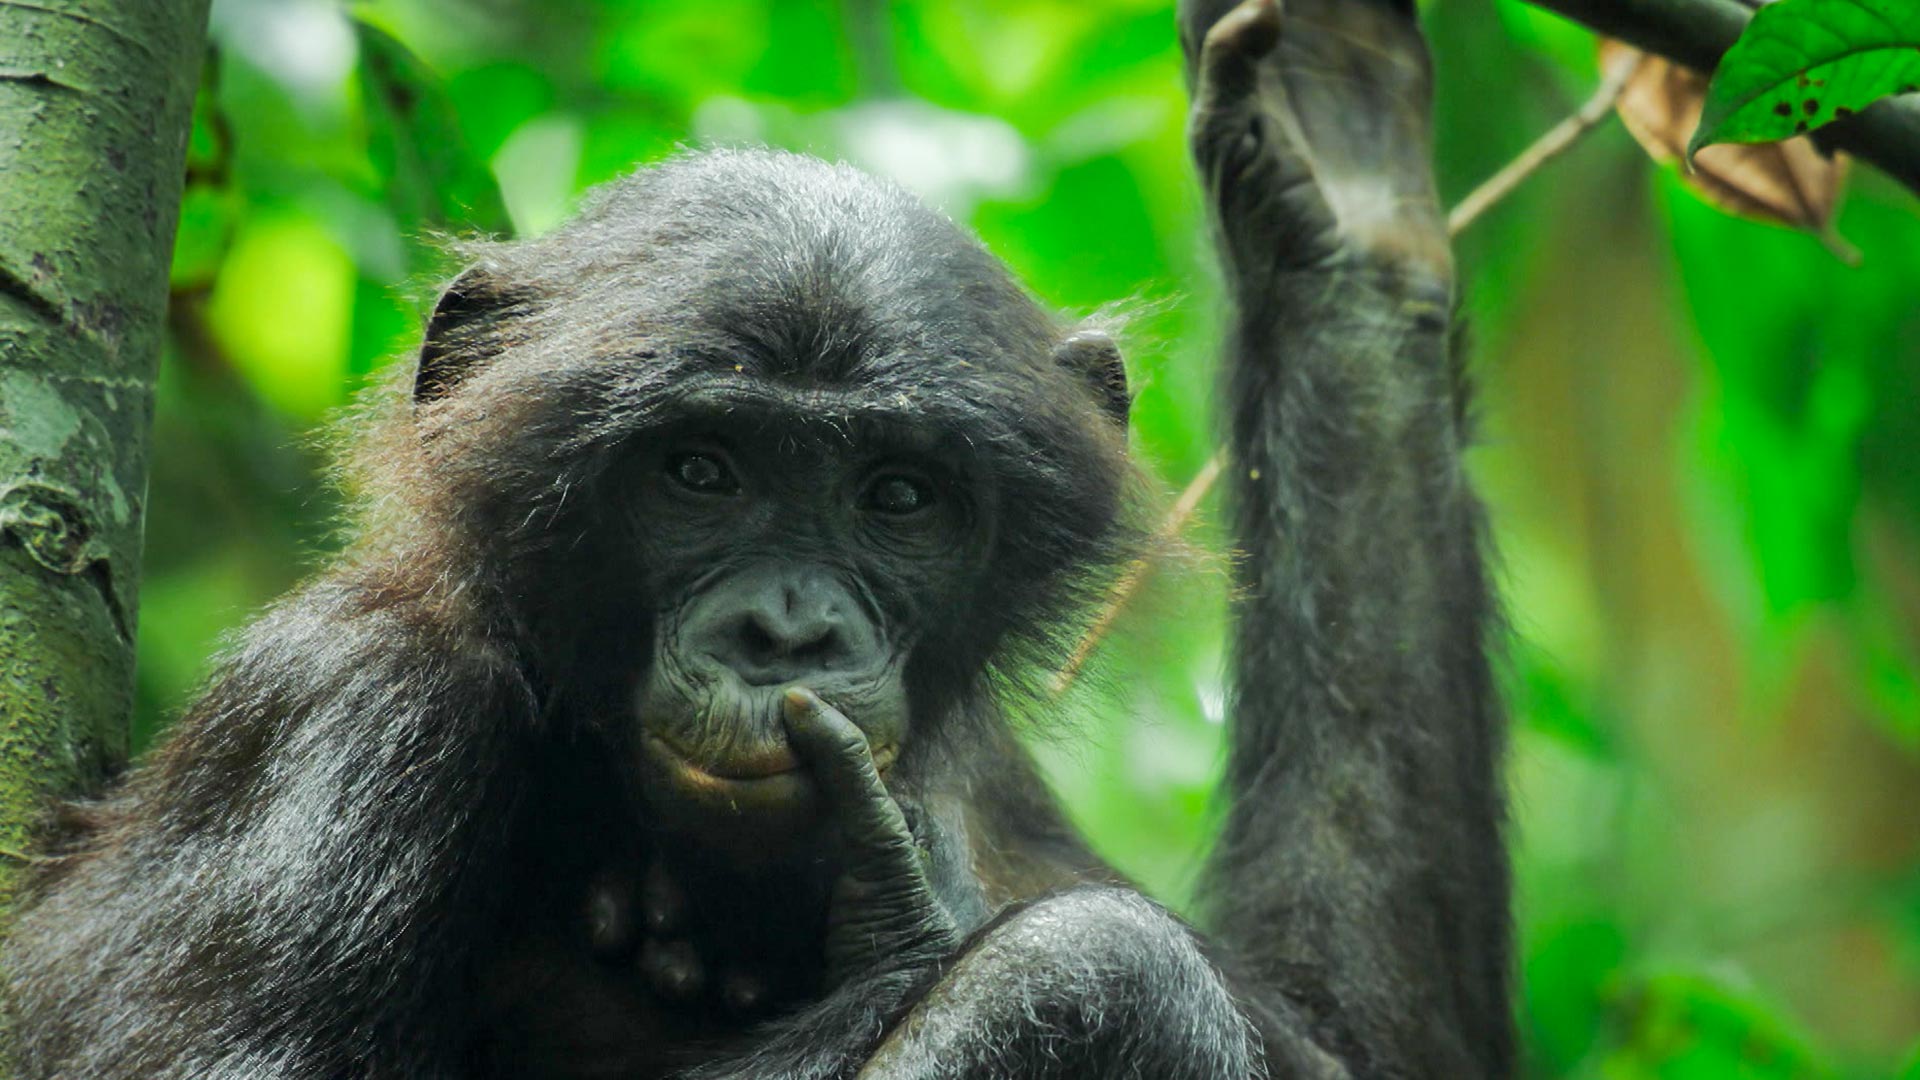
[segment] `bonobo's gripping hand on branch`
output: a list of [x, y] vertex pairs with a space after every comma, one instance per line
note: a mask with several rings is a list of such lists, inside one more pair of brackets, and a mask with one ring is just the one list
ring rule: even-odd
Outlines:
[[1481, 514], [1462, 471], [1467, 387], [1449, 351], [1452, 266], [1430, 170], [1430, 78], [1424, 46], [1406, 0], [1184, 0], [1180, 17], [1196, 94], [1191, 136], [1237, 308], [1230, 343], [1231, 460], [1241, 591], [1232, 653], [1236, 687], [1227, 782], [1231, 808], [1204, 887], [1219, 955], [1242, 979], [1279, 1074], [1296, 1017], [1351, 1076], [1505, 1076], [1509, 1071], [1507, 876], [1496, 765], [1502, 729], [1486, 653], [1494, 616], [1480, 553]]
[[1447, 299], [1453, 271], [1446, 232], [1433, 187], [1431, 160], [1431, 81], [1426, 51], [1409, 2], [1388, 0], [1262, 0], [1234, 5], [1223, 0], [1185, 0], [1180, 18], [1195, 100], [1190, 133], [1200, 177], [1213, 206], [1226, 267], [1244, 316], [1279, 301], [1291, 309], [1320, 298], [1320, 291], [1291, 288], [1320, 274], [1342, 279], [1357, 271], [1406, 278], [1407, 299]]

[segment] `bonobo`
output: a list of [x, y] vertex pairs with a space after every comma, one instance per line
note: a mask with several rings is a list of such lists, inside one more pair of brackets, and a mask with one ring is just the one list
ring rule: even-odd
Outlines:
[[31, 1078], [931, 1077], [1499, 1077], [1510, 1073], [1506, 885], [1496, 767], [1502, 724], [1485, 654], [1493, 618], [1480, 552], [1480, 513], [1462, 471], [1465, 382], [1448, 349], [1452, 267], [1430, 180], [1427, 64], [1409, 2], [1381, 0], [1192, 0], [1180, 13], [1194, 80], [1193, 144], [1234, 300], [1227, 371], [1236, 582], [1232, 712], [1222, 822], [1194, 929], [1127, 886], [1069, 827], [1007, 723], [1008, 699], [1041, 687], [1116, 574], [1141, 548], [1124, 445], [1129, 393], [1113, 339], [1045, 312], [978, 243], [892, 186], [812, 159], [758, 150], [688, 154], [602, 189], [574, 222], [541, 240], [479, 245], [433, 311], [417, 363], [358, 437], [358, 538], [326, 572], [253, 625], [161, 748], [117, 790], [70, 813], [4, 958], [18, 1075]]

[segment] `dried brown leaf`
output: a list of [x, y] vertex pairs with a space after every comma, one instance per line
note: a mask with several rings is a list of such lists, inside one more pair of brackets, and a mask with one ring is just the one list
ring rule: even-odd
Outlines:
[[[1846, 172], [1845, 158], [1824, 156], [1805, 136], [1774, 143], [1747, 145], [1723, 144], [1706, 147], [1694, 155], [1692, 171], [1681, 166], [1682, 181], [1712, 204], [1734, 214], [1775, 222], [1816, 234], [1844, 260], [1858, 257], [1833, 233], [1832, 220]], [[1658, 56], [1645, 55], [1632, 74], [1615, 106], [1627, 130], [1655, 161], [1664, 164], [1684, 162], [1684, 150], [1700, 116], [1708, 84], [1707, 77]], [[1608, 40], [1601, 42], [1601, 64], [1604, 69], [1636, 51], [1621, 42]]]

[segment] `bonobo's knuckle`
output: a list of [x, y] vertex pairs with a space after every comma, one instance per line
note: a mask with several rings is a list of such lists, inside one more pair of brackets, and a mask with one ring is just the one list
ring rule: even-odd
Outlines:
[[864, 790], [852, 823], [861, 838], [871, 843], [884, 842], [890, 843], [908, 840], [910, 836], [906, 820], [883, 786], [876, 780], [871, 788]]
[[641, 967], [657, 993], [674, 1000], [686, 1000], [698, 996], [705, 989], [706, 971], [702, 958], [690, 942], [650, 939], [642, 951]]
[[1214, 178], [1222, 169], [1234, 174], [1244, 171], [1265, 141], [1257, 115], [1251, 109], [1235, 106], [1204, 105], [1194, 108], [1189, 121], [1189, 149], [1204, 177]]
[[918, 848], [902, 833], [894, 832], [868, 836], [864, 846], [865, 858], [854, 874], [871, 879], [895, 878], [917, 872], [921, 866]]
[[838, 876], [842, 881], [881, 882], [897, 878], [901, 873], [899, 860], [889, 852], [884, 839], [863, 835], [847, 837], [845, 855]]
[[849, 722], [838, 722], [820, 714], [801, 721], [797, 726], [802, 738], [818, 752], [843, 764], [855, 763], [866, 751], [867, 744], [864, 734]]
[[1201, 50], [1200, 67], [1204, 91], [1243, 94], [1249, 91], [1257, 75], [1257, 64], [1277, 45], [1280, 29], [1280, 12], [1277, 0], [1246, 0], [1216, 20], [1204, 36]]
[[840, 758], [844, 763], [857, 767], [865, 767], [870, 760], [870, 751], [864, 734], [857, 729], [837, 728], [830, 731], [825, 741], [831, 753]]

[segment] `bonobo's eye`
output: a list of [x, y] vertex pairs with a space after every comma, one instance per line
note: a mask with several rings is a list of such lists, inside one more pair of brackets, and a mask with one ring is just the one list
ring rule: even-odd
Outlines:
[[723, 495], [736, 493], [740, 486], [732, 471], [721, 458], [709, 453], [694, 452], [676, 455], [668, 459], [667, 468], [669, 475], [682, 486], [690, 490], [704, 494]]
[[932, 485], [924, 479], [900, 473], [888, 473], [878, 477], [869, 485], [862, 502], [867, 509], [888, 515], [903, 516], [915, 514], [933, 505], [935, 497]]

